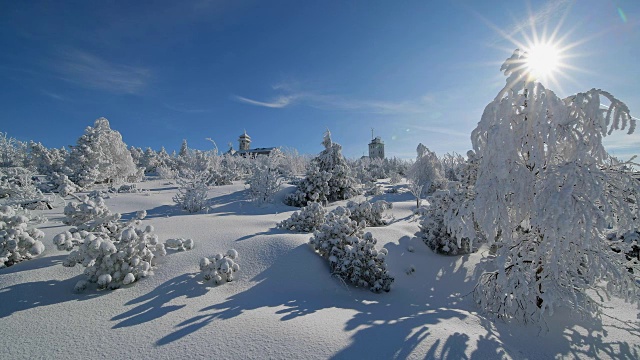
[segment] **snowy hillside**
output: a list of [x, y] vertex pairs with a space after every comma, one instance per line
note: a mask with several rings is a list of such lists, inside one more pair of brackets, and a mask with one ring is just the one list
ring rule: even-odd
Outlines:
[[[209, 189], [211, 206], [208, 212], [187, 213], [172, 201], [178, 187], [166, 180], [152, 180], [136, 184], [146, 192], [113, 195], [105, 201], [112, 211], [122, 213], [125, 219], [134, 217], [137, 210], [146, 210], [148, 215], [141, 224], [153, 226], [161, 241], [180, 237], [194, 239], [195, 249], [188, 251], [168, 250], [167, 256], [160, 258], [153, 275], [114, 291], [89, 288], [81, 293], [74, 292], [74, 284], [83, 277], [83, 267], [66, 268], [61, 265], [68, 253], [56, 250], [52, 238], [69, 227], [62, 224], [63, 206], [41, 212], [50, 220], [38, 227], [46, 233], [43, 242], [46, 249], [40, 257], [0, 270], [0, 315], [3, 331], [0, 340], [3, 359], [69, 359], [105, 358], [126, 359], [226, 358], [239, 359], [413, 358], [474, 359], [513, 358], [517, 359], [582, 358], [637, 359], [640, 355], [640, 324], [637, 307], [617, 299], [608, 302], [601, 320], [577, 318], [569, 309], [557, 309], [546, 325], [527, 325], [486, 318], [481, 315], [470, 294], [489, 254], [486, 248], [465, 256], [444, 256], [433, 253], [417, 235], [419, 227], [412, 214], [416, 199], [408, 192], [407, 184], [395, 185], [400, 191], [373, 197], [391, 202], [394, 208], [385, 211], [391, 223], [386, 227], [367, 228], [388, 252], [387, 265], [395, 279], [390, 292], [377, 294], [364, 289], [347, 286], [339, 278], [330, 276], [328, 264], [307, 245], [311, 234], [295, 233], [276, 228], [277, 223], [287, 218], [297, 209], [281, 204], [286, 194], [295, 190], [289, 187], [277, 194], [275, 203], [261, 206], [249, 201], [246, 186], [238, 182]], [[234, 281], [217, 286], [210, 282], [205, 283], [199, 269], [200, 258], [233, 249], [238, 251], [240, 269]], [[330, 205], [346, 205], [345, 200]]]

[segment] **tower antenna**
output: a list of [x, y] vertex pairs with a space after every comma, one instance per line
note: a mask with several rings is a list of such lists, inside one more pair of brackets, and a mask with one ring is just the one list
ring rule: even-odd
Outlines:
[[372, 136], [371, 134], [372, 141], [374, 138], [374, 129], [372, 126], [371, 131]]

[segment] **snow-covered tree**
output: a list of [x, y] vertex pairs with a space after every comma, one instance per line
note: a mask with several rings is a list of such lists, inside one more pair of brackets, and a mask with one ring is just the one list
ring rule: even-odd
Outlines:
[[437, 155], [422, 144], [419, 144], [417, 148], [417, 159], [407, 171], [407, 176], [411, 181], [417, 185], [422, 185], [422, 195], [427, 195], [432, 193], [436, 190], [444, 187], [445, 180], [444, 171], [440, 160]]
[[81, 189], [69, 179], [67, 175], [55, 172], [50, 175], [52, 186], [51, 191], [60, 194], [60, 196], [64, 197], [73, 193], [80, 191]]
[[13, 207], [4, 205], [0, 207], [0, 268], [4, 268], [25, 260], [29, 260], [41, 254], [44, 250], [44, 244], [39, 240], [44, 238], [44, 233], [38, 229], [30, 225], [31, 219], [18, 209]]
[[296, 192], [287, 197], [285, 202], [290, 205], [300, 207], [304, 206], [309, 202], [321, 202], [343, 200], [348, 199], [358, 194], [357, 183], [351, 173], [350, 167], [342, 155], [341, 151], [342, 147], [338, 144], [332, 141], [330, 132], [327, 130], [322, 143], [325, 148], [318, 156], [311, 161], [310, 167], [304, 179], [298, 184]]
[[140, 162], [140, 166], [144, 168], [146, 173], [151, 173], [155, 172], [160, 163], [158, 158], [158, 154], [148, 147], [143, 153]]
[[459, 154], [455, 152], [451, 153], [447, 153], [440, 158], [441, 165], [442, 163], [443, 174], [446, 180], [453, 181], [460, 181], [459, 174], [461, 167], [465, 162], [465, 159]]
[[12, 137], [9, 137], [7, 133], [0, 133], [0, 167], [23, 167], [27, 158], [27, 144]]
[[103, 198], [97, 195], [93, 196], [83, 194], [78, 198], [79, 202], [73, 201], [67, 203], [64, 210], [65, 217], [63, 221], [64, 224], [76, 227], [80, 230], [93, 231], [98, 231], [105, 227], [109, 227], [113, 223], [120, 219], [120, 214], [116, 213], [112, 213], [105, 203]]
[[65, 158], [68, 155], [65, 149], [48, 149], [38, 142], [38, 143], [31, 141], [29, 144], [29, 155], [28, 160], [29, 164], [38, 174], [45, 175], [50, 175], [54, 173], [63, 173]]
[[276, 225], [278, 226], [276, 227], [292, 231], [308, 233], [318, 230], [325, 221], [326, 211], [320, 203], [314, 202], [310, 202], [308, 205], [293, 213], [290, 218], [284, 220]]
[[87, 127], [84, 134], [77, 141], [76, 146], [73, 147], [66, 165], [72, 170], [70, 177], [75, 183], [83, 187], [90, 186], [97, 182], [110, 182], [123, 180], [131, 175], [135, 175], [137, 170], [130, 153], [119, 132], [111, 129], [108, 120], [104, 118], [99, 118], [95, 122], [93, 127]]
[[258, 156], [254, 161], [254, 166], [251, 174], [246, 181], [249, 186], [249, 195], [252, 200], [260, 204], [265, 203], [272, 202], [275, 195], [280, 189], [282, 185], [282, 176], [279, 171], [280, 164], [283, 160], [282, 152], [276, 148], [269, 156]]
[[385, 259], [388, 250], [384, 249], [379, 250], [375, 248], [376, 240], [370, 232], [364, 233], [365, 222], [357, 223], [349, 218], [350, 211], [343, 207], [339, 207], [327, 215], [327, 221], [316, 231], [310, 240], [310, 244], [316, 252], [329, 261], [331, 274], [358, 287], [365, 287], [374, 292], [389, 291], [394, 278], [389, 275]]
[[203, 257], [200, 261], [200, 269], [203, 274], [204, 281], [213, 280], [218, 285], [226, 282], [230, 282], [234, 280], [234, 273], [240, 270], [239, 264], [236, 262], [238, 258], [238, 252], [234, 249], [230, 249], [225, 255], [221, 254], [217, 254], [211, 257]]
[[208, 195], [207, 197], [208, 188], [207, 184], [209, 181], [210, 175], [205, 171], [186, 171], [183, 177], [178, 177], [176, 180], [179, 186], [177, 194], [173, 197], [173, 201], [179, 205], [180, 207], [189, 212], [197, 212], [207, 208]]
[[22, 167], [10, 167], [8, 168], [0, 168], [0, 202], [4, 205], [18, 206], [29, 209], [52, 209], [52, 200], [45, 196], [36, 185], [33, 179], [33, 171]]
[[[570, 305], [580, 313], [598, 314], [600, 304], [593, 296], [598, 293], [615, 294], [632, 301], [637, 299], [638, 285], [630, 273], [623, 271], [624, 255], [611, 250], [604, 232], [611, 225], [623, 233], [637, 225], [637, 208], [630, 207], [630, 200], [638, 204], [640, 183], [629, 175], [619, 172], [608, 164], [608, 156], [601, 139], [615, 130], [628, 128], [628, 133], [634, 132], [635, 124], [626, 105], [607, 92], [595, 89], [562, 99], [531, 77], [527, 70], [527, 54], [516, 50], [501, 68], [507, 77], [506, 86], [486, 108], [478, 125], [471, 136], [478, 163], [473, 216], [480, 230], [490, 242], [496, 242], [495, 270], [484, 272], [473, 294], [480, 307], [495, 316], [534, 321], [541, 319], [545, 313], [552, 314], [558, 306]], [[601, 104], [603, 98], [610, 104], [606, 108]]]

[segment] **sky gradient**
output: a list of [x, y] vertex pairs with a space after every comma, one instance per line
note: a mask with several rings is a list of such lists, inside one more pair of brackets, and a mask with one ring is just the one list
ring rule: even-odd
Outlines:
[[[212, 1], [0, 1], [0, 131], [22, 140], [38, 140], [48, 147], [70, 146], [96, 118], [106, 117], [128, 145], [145, 148], [178, 150], [183, 138], [195, 149], [210, 149], [212, 145], [206, 138], [212, 138], [223, 151], [230, 141], [237, 150], [237, 138], [245, 129], [253, 139], [252, 147], [286, 146], [311, 155], [321, 151], [322, 134], [328, 127], [348, 158], [366, 154], [372, 130], [385, 141], [387, 157], [414, 158], [418, 142], [441, 154], [454, 151], [463, 154], [471, 148], [470, 135], [485, 107], [505, 84], [499, 66], [526, 37], [555, 35], [566, 49], [563, 68], [553, 84], [544, 84], [562, 97], [593, 88], [605, 89], [627, 104], [636, 119], [640, 113], [640, 4], [637, 0], [525, 1]], [[606, 138], [609, 151], [623, 159], [640, 152], [640, 134], [619, 135]]]

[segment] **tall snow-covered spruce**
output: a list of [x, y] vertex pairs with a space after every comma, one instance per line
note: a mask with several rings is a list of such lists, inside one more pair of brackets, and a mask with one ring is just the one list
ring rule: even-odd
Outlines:
[[295, 193], [289, 195], [284, 201], [289, 205], [300, 207], [306, 206], [310, 202], [322, 202], [342, 200], [348, 199], [358, 194], [357, 182], [353, 176], [349, 165], [341, 153], [342, 146], [332, 141], [330, 132], [327, 130], [324, 136], [323, 144], [325, 148], [319, 155], [312, 160], [305, 177], [298, 185]]
[[[536, 322], [560, 306], [572, 306], [578, 313], [599, 315], [599, 293], [612, 294], [631, 301], [637, 300], [638, 285], [632, 275], [624, 269], [624, 255], [611, 250], [605, 236], [605, 229], [611, 225], [622, 233], [637, 226], [638, 209], [629, 205], [639, 202], [640, 183], [611, 164], [611, 159], [602, 144], [602, 139], [613, 131], [627, 129], [629, 134], [633, 133], [635, 124], [626, 105], [604, 90], [594, 89], [562, 99], [533, 79], [527, 70], [527, 53], [517, 50], [501, 67], [507, 77], [506, 86], [485, 109], [471, 140], [477, 156], [478, 170], [475, 186], [474, 217], [480, 230], [490, 242], [496, 241], [497, 252], [493, 263], [496, 270], [485, 272], [480, 278], [473, 295], [481, 308], [496, 316]], [[611, 105], [602, 106], [602, 97]]]

